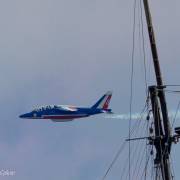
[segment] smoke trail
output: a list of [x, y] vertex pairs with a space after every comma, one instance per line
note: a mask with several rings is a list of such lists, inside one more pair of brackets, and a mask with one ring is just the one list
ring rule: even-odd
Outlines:
[[[129, 114], [112, 114], [110, 115], [106, 115], [105, 118], [110, 119], [116, 119], [125, 120], [129, 120], [130, 116]], [[134, 120], [142, 119], [146, 118], [147, 114], [147, 112], [145, 115], [145, 113], [141, 115], [140, 113], [133, 113], [131, 118]], [[175, 114], [176, 116], [176, 119], [180, 119], [180, 111], [178, 111], [176, 115], [176, 113], [176, 111], [173, 110], [169, 112], [169, 119], [172, 120], [175, 118]], [[152, 118], [152, 113], [151, 116]]]
[[[125, 120], [129, 120], [130, 117], [129, 114], [112, 114], [110, 115], [106, 115], [105, 118], [112, 119], [118, 119]], [[136, 120], [140, 118], [140, 114], [136, 113], [133, 113], [131, 117], [132, 119]]]

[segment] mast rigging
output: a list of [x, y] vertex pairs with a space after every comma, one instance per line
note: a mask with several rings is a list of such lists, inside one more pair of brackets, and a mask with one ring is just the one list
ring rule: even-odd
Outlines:
[[150, 86], [149, 89], [150, 96], [151, 100], [153, 116], [154, 117], [154, 121], [155, 139], [151, 141], [150, 140], [150, 144], [154, 145], [156, 150], [156, 157], [154, 161], [154, 163], [157, 167], [161, 169], [161, 173], [162, 177], [163, 180], [171, 180], [171, 174], [169, 158], [170, 153], [171, 149], [172, 140], [171, 129], [169, 120], [168, 116], [168, 112], [165, 95], [164, 90], [165, 87], [163, 83], [160, 66], [159, 60], [156, 43], [154, 31], [152, 21], [149, 5], [148, 0], [143, 0], [148, 30], [151, 49], [153, 60], [156, 78], [157, 85], [155, 86]]

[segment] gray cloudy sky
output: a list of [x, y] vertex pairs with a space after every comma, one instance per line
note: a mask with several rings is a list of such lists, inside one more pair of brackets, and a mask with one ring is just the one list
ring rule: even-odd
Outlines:
[[[134, 1], [104, 0], [2, 0], [0, 4], [0, 98], [1, 115], [0, 138], [0, 169], [16, 170], [16, 175], [12, 177], [0, 177], [0, 179], [27, 180], [40, 179], [51, 180], [85, 180], [100, 179], [103, 175], [119, 146], [128, 132], [128, 122], [112, 119], [107, 119], [102, 116], [83, 119], [68, 123], [53, 123], [49, 121], [44, 122], [40, 120], [23, 120], [18, 118], [19, 114], [29, 111], [35, 106], [47, 104], [68, 104], [90, 106], [107, 90], [113, 90], [114, 94], [111, 104], [112, 109], [119, 114], [129, 113], [129, 95], [132, 40], [133, 6]], [[180, 27], [179, 21], [180, 17], [180, 2], [176, 0], [172, 1], [152, 0], [151, 4], [158, 45], [164, 78], [168, 84], [180, 84], [179, 75], [180, 59], [180, 41], [179, 37]], [[142, 108], [145, 99], [143, 77], [143, 64], [140, 56], [136, 55], [134, 98], [133, 112], [139, 112]], [[177, 180], [180, 176], [178, 169], [180, 162], [180, 145], [177, 145], [172, 152], [176, 155], [175, 171]], [[121, 160], [109, 178], [116, 180], [120, 175]], [[179, 98], [173, 96], [169, 101], [170, 109], [175, 109]], [[153, 81], [153, 75], [148, 75], [149, 83]], [[150, 53], [147, 49], [147, 60], [150, 60]]]

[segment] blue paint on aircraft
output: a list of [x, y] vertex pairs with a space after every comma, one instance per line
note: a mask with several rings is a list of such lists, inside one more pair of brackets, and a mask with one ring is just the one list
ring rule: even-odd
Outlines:
[[97, 103], [90, 108], [78, 107], [66, 105], [53, 105], [43, 106], [35, 109], [30, 112], [19, 116], [20, 118], [31, 119], [49, 119], [55, 122], [62, 122], [71, 121], [78, 118], [82, 118], [86, 117], [103, 113], [112, 113], [111, 109], [108, 109], [109, 104], [112, 96], [112, 92], [109, 91], [98, 100]]

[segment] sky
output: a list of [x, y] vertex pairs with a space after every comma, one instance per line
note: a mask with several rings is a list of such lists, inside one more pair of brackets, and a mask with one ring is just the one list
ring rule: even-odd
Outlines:
[[[1, 0], [0, 5], [0, 81], [1, 86], [0, 91], [1, 122], [0, 131], [0, 170], [12, 170], [16, 172], [13, 177], [0, 177], [0, 179], [27, 180], [39, 179], [66, 180], [100, 180], [104, 174], [120, 145], [128, 134], [128, 120], [106, 118], [102, 115], [82, 119], [67, 123], [54, 123], [50, 121], [18, 119], [19, 115], [29, 111], [38, 106], [52, 104], [70, 104], [90, 107], [108, 90], [113, 90], [113, 97], [111, 103], [111, 107], [116, 114], [129, 114], [130, 82], [132, 43], [133, 13], [133, 1], [101, 0], [30, 0]], [[152, 0], [150, 4], [152, 9], [153, 19], [164, 81], [168, 84], [180, 84], [179, 75], [180, 60], [179, 39], [180, 25], [178, 20], [180, 16], [180, 2], [176, 0], [172, 1]], [[139, 49], [138, 38], [138, 30], [136, 32], [134, 79], [133, 113], [137, 113], [141, 111], [145, 101], [144, 76], [142, 54], [138, 53]], [[148, 84], [155, 84], [147, 35], [145, 30], [146, 50], [148, 72], [147, 76]], [[180, 165], [180, 145], [176, 145], [173, 149], [173, 154], [176, 158], [174, 165], [176, 179], [180, 179], [180, 173], [177, 169]], [[180, 96], [168, 96], [168, 105], [170, 110], [175, 110]], [[107, 179], [117, 179], [120, 175], [119, 169], [123, 164], [119, 161], [114, 171]], [[176, 120], [176, 126], [180, 125]]]

